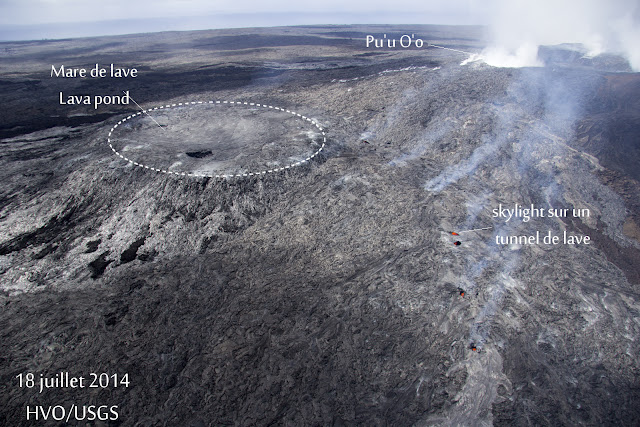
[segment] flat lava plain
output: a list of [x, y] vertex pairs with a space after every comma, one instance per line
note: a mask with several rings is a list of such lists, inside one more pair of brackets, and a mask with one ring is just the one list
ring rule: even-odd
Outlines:
[[[468, 55], [440, 49], [366, 49], [365, 36], [414, 34], [431, 43], [477, 54], [483, 47], [480, 27], [311, 26], [263, 29], [224, 30], [2, 43], [0, 79], [0, 284], [0, 425], [26, 425], [25, 405], [117, 405], [120, 425], [634, 425], [640, 423], [640, 304], [640, 147], [640, 78], [614, 55], [589, 59], [563, 46], [540, 49], [549, 66], [529, 69], [494, 68], [477, 61], [461, 65]], [[134, 106], [94, 107], [58, 105], [58, 93], [115, 94], [127, 90], [145, 108], [190, 100], [240, 100], [283, 107], [316, 119], [328, 133], [327, 149], [304, 166], [259, 178], [234, 179], [184, 178], [138, 168], [114, 155], [106, 143], [107, 132], [117, 121], [139, 110]], [[229, 122], [186, 117], [179, 129], [188, 145], [179, 148], [141, 117], [137, 139], [116, 141], [166, 167], [206, 168], [226, 170], [261, 158], [282, 164], [293, 148], [313, 149], [315, 129], [300, 121], [272, 123], [271, 116], [236, 116], [240, 133]], [[36, 390], [18, 387], [17, 374], [104, 373], [130, 374], [129, 388]], [[589, 209], [590, 217], [542, 219], [504, 224], [489, 215], [499, 203]], [[90, 65], [98, 63], [138, 68], [136, 79], [103, 80], [50, 78], [51, 64]], [[530, 235], [536, 231], [590, 235], [591, 245], [495, 245], [495, 233]], [[494, 227], [455, 236], [450, 231]], [[277, 145], [284, 135], [291, 147]]]

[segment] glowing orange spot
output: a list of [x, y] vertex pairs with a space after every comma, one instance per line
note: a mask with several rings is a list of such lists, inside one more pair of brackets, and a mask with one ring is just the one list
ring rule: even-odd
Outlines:
[[451, 235], [458, 236], [459, 234], [455, 232], [451, 232]]

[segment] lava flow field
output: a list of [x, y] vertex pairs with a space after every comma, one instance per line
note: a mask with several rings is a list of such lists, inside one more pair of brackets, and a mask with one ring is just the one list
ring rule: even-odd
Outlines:
[[[258, 425], [423, 426], [440, 425], [638, 425], [640, 416], [640, 77], [615, 56], [585, 58], [562, 46], [541, 48], [545, 67], [495, 68], [473, 58], [484, 47], [479, 28], [434, 26], [312, 26], [262, 29], [223, 30], [1, 43], [0, 97], [0, 425], [26, 426], [25, 407], [117, 407], [118, 418], [91, 425], [153, 426]], [[51, 78], [52, 63], [91, 67], [95, 63], [137, 67], [135, 80]], [[30, 372], [35, 379], [107, 373], [129, 381], [106, 387], [27, 387], [19, 382]], [[125, 91], [140, 105], [61, 105], [59, 92], [92, 95]], [[391, 38], [413, 33], [425, 40], [424, 48], [366, 48], [367, 34]], [[519, 209], [544, 209], [545, 215], [525, 218]], [[544, 242], [545, 236], [559, 236], [558, 243]], [[511, 220], [501, 214], [501, 208], [512, 210]]]

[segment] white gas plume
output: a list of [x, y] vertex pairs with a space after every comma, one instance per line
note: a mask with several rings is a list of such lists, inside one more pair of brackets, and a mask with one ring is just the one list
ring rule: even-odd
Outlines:
[[636, 0], [540, 0], [536, 1], [524, 0], [497, 0], [491, 4], [491, 14], [489, 30], [491, 45], [483, 51], [482, 57], [489, 65], [508, 67], [539, 66], [544, 65], [538, 57], [537, 52], [539, 46], [572, 43], [581, 44], [585, 50], [585, 56], [596, 56], [605, 52], [623, 55], [635, 71], [640, 71], [640, 3]]

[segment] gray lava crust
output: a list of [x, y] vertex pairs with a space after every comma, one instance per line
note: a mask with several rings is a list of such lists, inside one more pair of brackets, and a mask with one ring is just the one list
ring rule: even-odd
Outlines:
[[[430, 42], [476, 52], [482, 47], [478, 28], [355, 26], [227, 30], [1, 44], [7, 54], [0, 75], [0, 139], [0, 425], [25, 426], [25, 405], [118, 404], [120, 421], [101, 425], [143, 426], [262, 425], [555, 425], [636, 425], [640, 423], [640, 193], [638, 151], [640, 76], [618, 68], [618, 59], [587, 59], [547, 50], [550, 66], [537, 69], [499, 69], [479, 63], [460, 65], [466, 56], [440, 50], [366, 50], [365, 34], [416, 32]], [[114, 156], [105, 141], [109, 128], [136, 109], [123, 106], [97, 112], [56, 106], [57, 91], [85, 93], [123, 89], [114, 84], [48, 78], [51, 63], [127, 63], [142, 70], [128, 88], [139, 103], [150, 106], [191, 99], [236, 99], [286, 107], [319, 121], [330, 138], [322, 154], [303, 166], [261, 178], [223, 180], [169, 176], [138, 168]], [[50, 375], [65, 371], [77, 376], [95, 372], [130, 374], [130, 388], [31, 390], [16, 386], [20, 372]], [[490, 216], [497, 203], [590, 209], [589, 218], [542, 219], [506, 224]], [[593, 238], [591, 246], [541, 245], [497, 247], [496, 233], [530, 234], [537, 230], [583, 234]], [[213, 161], [216, 147], [170, 147], [173, 154], [204, 162]], [[494, 227], [453, 238], [451, 230]], [[250, 144], [255, 162], [265, 151]]]

